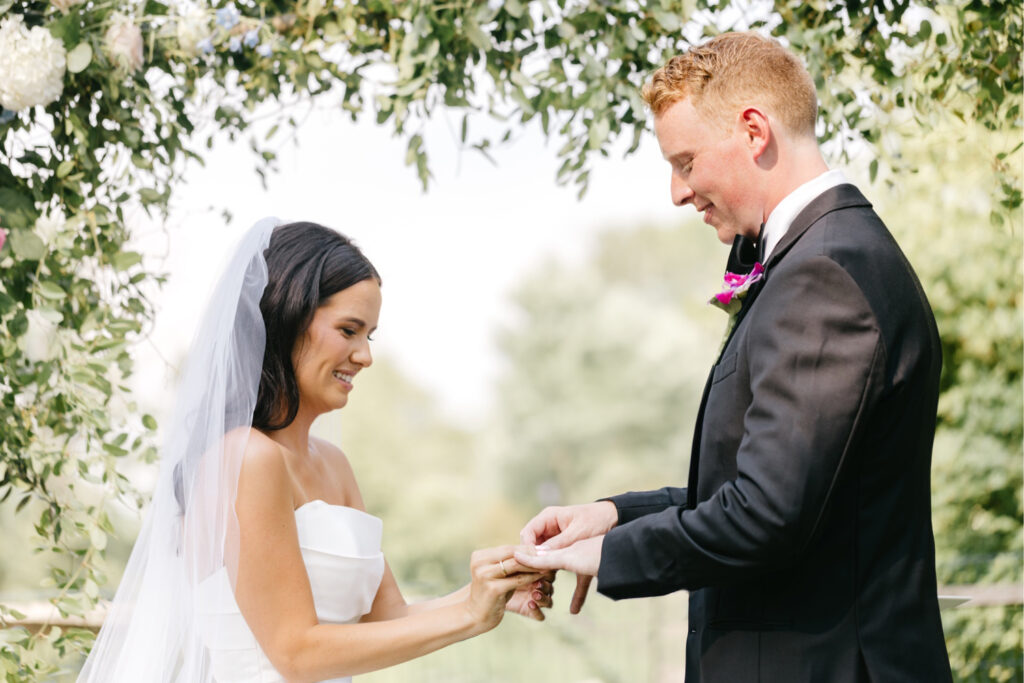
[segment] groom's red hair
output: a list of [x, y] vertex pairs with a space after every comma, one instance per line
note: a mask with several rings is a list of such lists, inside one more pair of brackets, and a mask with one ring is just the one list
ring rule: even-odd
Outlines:
[[657, 117], [679, 100], [689, 99], [694, 108], [711, 120], [720, 120], [724, 126], [731, 127], [734, 117], [746, 106], [757, 106], [776, 118], [794, 134], [814, 136], [817, 111], [817, 97], [813, 80], [799, 58], [776, 41], [753, 32], [735, 32], [720, 35], [675, 57], [656, 71], [642, 90], [642, 97]]

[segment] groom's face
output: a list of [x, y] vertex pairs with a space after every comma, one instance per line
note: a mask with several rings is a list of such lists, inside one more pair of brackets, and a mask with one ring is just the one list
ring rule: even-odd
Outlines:
[[738, 233], [756, 237], [763, 214], [754, 194], [753, 177], [756, 167], [742, 128], [737, 124], [728, 126], [719, 121], [712, 121], [695, 109], [688, 99], [677, 101], [655, 118], [654, 128], [663, 156], [671, 164], [671, 194], [673, 203], [680, 207], [691, 203], [703, 216], [704, 222], [713, 227], [722, 243], [730, 244]]

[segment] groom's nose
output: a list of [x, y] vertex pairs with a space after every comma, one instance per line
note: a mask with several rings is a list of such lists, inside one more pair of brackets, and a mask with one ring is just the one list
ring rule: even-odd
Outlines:
[[673, 174], [671, 180], [670, 191], [673, 204], [677, 206], [684, 206], [692, 201], [694, 194], [692, 190], [686, 182], [678, 174]]

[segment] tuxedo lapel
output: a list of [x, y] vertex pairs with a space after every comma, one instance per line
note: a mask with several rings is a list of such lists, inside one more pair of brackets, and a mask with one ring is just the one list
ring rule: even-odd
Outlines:
[[738, 329], [741, 322], [752, 306], [755, 300], [771, 275], [771, 271], [807, 230], [815, 223], [829, 213], [836, 210], [856, 206], [871, 207], [870, 203], [855, 186], [848, 184], [841, 184], [823, 192], [798, 214], [780, 242], [773, 251], [765, 266], [764, 276], [750, 288], [725, 343], [719, 356], [719, 360]]
[[688, 489], [693, 492], [687, 499], [687, 505], [692, 509], [696, 504], [696, 495], [699, 472], [699, 460], [703, 422], [707, 401], [713, 381], [715, 369], [720, 361], [725, 350], [739, 326], [740, 322], [750, 308], [764, 284], [764, 278], [752, 285], [743, 301], [741, 308], [737, 313], [735, 322], [732, 327], [715, 364], [709, 373], [703, 392], [693, 435], [688, 480]]
[[706, 405], [714, 375], [714, 365], [708, 376], [703, 392], [693, 433], [688, 478], [688, 492], [686, 504], [689, 509], [695, 508], [698, 477], [699, 473], [699, 460], [702, 428]]
[[[807, 230], [821, 218], [835, 210], [856, 206], [871, 207], [870, 203], [856, 187], [850, 184], [841, 184], [822, 193], [798, 214], [787, 232], [773, 251], [765, 266], [765, 276], [750, 287], [719, 355], [708, 376], [702, 396], [693, 435], [689, 468], [687, 506], [692, 509], [696, 506], [702, 429], [707, 401], [713, 381], [714, 371], [741, 323], [766, 283], [771, 271]], [[740, 251], [735, 241], [729, 264]]]

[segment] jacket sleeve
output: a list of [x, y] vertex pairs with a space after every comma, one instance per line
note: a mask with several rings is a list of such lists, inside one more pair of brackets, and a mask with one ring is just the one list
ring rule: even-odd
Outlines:
[[736, 454], [737, 476], [692, 509], [673, 504], [613, 528], [605, 537], [598, 577], [598, 591], [612, 598], [640, 597], [733, 582], [798, 561], [824, 516], [835, 482], [844, 472], [862, 420], [884, 380], [885, 354], [877, 320], [862, 292], [847, 272], [828, 257], [816, 256], [773, 274], [746, 317], [750, 332], [739, 353], [746, 356], [752, 399], [743, 416], [744, 434]]
[[622, 525], [649, 514], [657, 513], [667, 508], [674, 506], [685, 507], [687, 499], [687, 490], [683, 488], [665, 487], [657, 490], [638, 492], [630, 492], [602, 499], [614, 503], [618, 512], [618, 525]]

